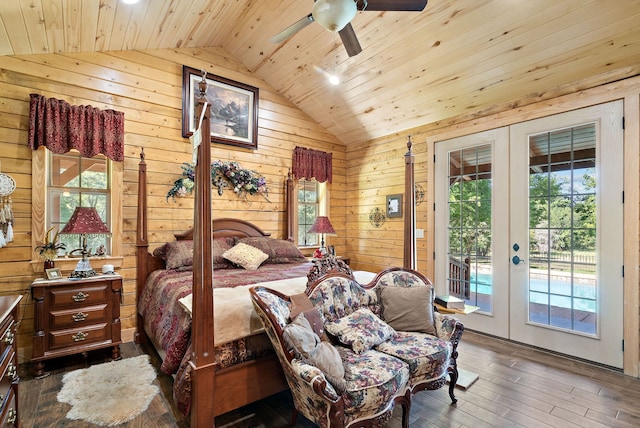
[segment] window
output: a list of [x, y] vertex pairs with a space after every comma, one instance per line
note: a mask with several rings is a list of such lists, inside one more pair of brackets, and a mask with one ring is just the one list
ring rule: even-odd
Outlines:
[[[122, 265], [122, 197], [111, 198], [111, 195], [123, 195], [123, 162], [114, 162], [101, 155], [90, 158], [83, 157], [75, 150], [64, 154], [54, 154], [43, 147], [32, 152], [32, 249], [41, 243], [47, 230], [53, 226], [58, 230], [62, 229], [77, 206], [94, 206], [111, 232], [110, 236], [97, 237], [97, 240], [88, 239], [88, 246], [94, 254], [99, 245], [105, 245], [109, 263], [118, 268]], [[57, 259], [56, 266], [66, 270], [73, 270], [78, 258]], [[67, 246], [67, 252], [80, 248], [80, 239], [76, 237], [60, 237]], [[32, 257], [32, 266], [35, 272], [42, 269], [42, 262], [34, 251]]]
[[313, 224], [319, 212], [318, 183], [314, 180], [309, 181], [300, 179], [298, 189], [298, 245], [306, 247], [318, 245], [318, 234], [307, 232]]
[[[47, 151], [48, 164], [47, 173], [47, 229], [53, 227], [59, 231], [64, 228], [77, 206], [94, 207], [106, 225], [111, 224], [110, 217], [110, 162], [104, 155], [97, 155], [91, 158], [84, 158], [77, 151], [73, 150], [64, 154], [57, 154]], [[106, 235], [89, 235], [87, 239], [87, 246], [94, 254], [101, 245], [110, 255], [110, 238]], [[61, 235], [60, 239], [66, 246], [68, 252], [82, 247], [81, 237], [71, 235]]]
[[315, 221], [317, 216], [324, 215], [328, 212], [327, 205], [328, 200], [326, 183], [319, 183], [315, 180], [306, 180], [302, 179], [298, 181], [297, 190], [297, 210], [298, 216], [297, 220], [298, 226], [297, 240], [300, 247], [310, 247], [319, 245], [319, 235], [314, 233], [307, 233]]

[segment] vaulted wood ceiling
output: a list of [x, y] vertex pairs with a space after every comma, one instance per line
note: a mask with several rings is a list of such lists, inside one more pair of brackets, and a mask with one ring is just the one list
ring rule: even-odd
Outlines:
[[[424, 12], [358, 12], [352, 23], [364, 51], [349, 59], [338, 36], [313, 23], [285, 42], [276, 45], [268, 40], [286, 27], [309, 13], [314, 3], [310, 0], [141, 0], [137, 5], [126, 5], [117, 0], [2, 0], [0, 4], [0, 55], [7, 55], [218, 46], [222, 47], [344, 143], [360, 142], [406, 130], [413, 127], [462, 115], [470, 117], [523, 98], [536, 99], [580, 88], [585, 85], [608, 82], [640, 73], [640, 0], [430, 0]], [[336, 87], [328, 84], [322, 71], [341, 74], [342, 83]]]

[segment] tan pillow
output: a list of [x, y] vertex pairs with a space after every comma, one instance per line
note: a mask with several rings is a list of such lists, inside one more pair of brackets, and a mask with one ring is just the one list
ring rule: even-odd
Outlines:
[[344, 381], [344, 367], [340, 355], [335, 347], [329, 342], [321, 341], [319, 336], [314, 332], [309, 322], [303, 314], [302, 313], [283, 329], [283, 336], [286, 346], [294, 349], [304, 358], [323, 372], [328, 375], [328, 379], [336, 386]]
[[268, 257], [268, 255], [256, 248], [243, 243], [239, 243], [223, 253], [223, 257], [233, 263], [242, 267], [247, 270], [256, 270]]
[[384, 286], [377, 289], [379, 299], [382, 309], [382, 318], [392, 327], [398, 331], [406, 331], [421, 332], [436, 335], [434, 323], [433, 308], [433, 288], [421, 286], [411, 287], [389, 286]]

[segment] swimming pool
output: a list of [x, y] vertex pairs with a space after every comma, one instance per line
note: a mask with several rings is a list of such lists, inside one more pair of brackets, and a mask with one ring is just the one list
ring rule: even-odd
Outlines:
[[[596, 292], [595, 279], [586, 283], [578, 283], [567, 280], [557, 279], [554, 276], [550, 281], [546, 278], [534, 277], [529, 277], [530, 302], [545, 305], [549, 305], [595, 313], [596, 313]], [[492, 275], [489, 273], [475, 273], [471, 275], [471, 292], [474, 293], [492, 295]], [[571, 293], [573, 286], [573, 297]]]

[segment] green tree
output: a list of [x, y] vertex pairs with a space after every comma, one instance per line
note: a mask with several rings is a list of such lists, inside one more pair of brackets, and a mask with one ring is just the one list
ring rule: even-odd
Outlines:
[[596, 229], [596, 196], [595, 192], [596, 186], [596, 178], [593, 170], [589, 169], [582, 175], [582, 183], [584, 188], [583, 193], [576, 197], [575, 209], [574, 234], [574, 244], [576, 249], [593, 251], [595, 249]]
[[491, 197], [492, 191], [490, 178], [452, 183], [449, 194], [450, 246], [450, 252], [461, 256], [471, 254], [488, 255], [491, 244]]

